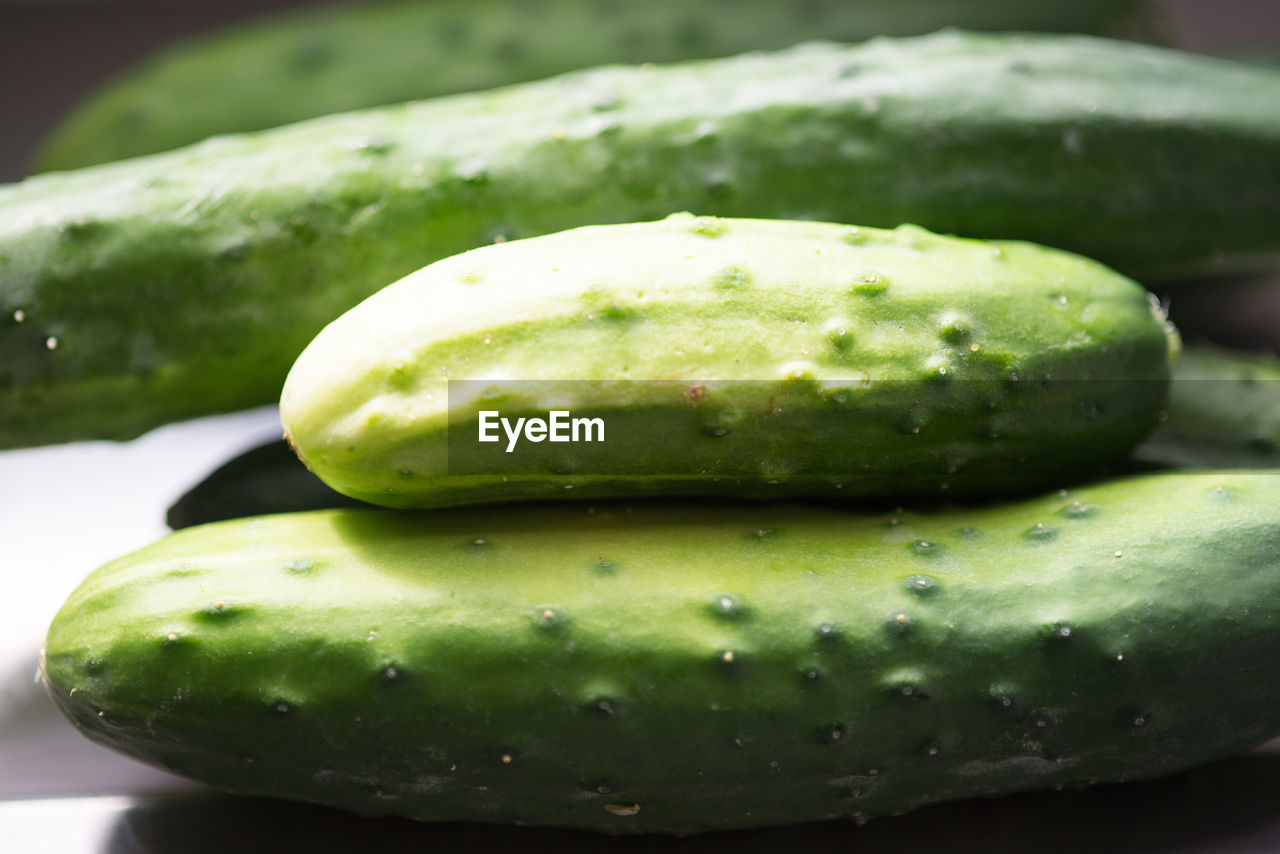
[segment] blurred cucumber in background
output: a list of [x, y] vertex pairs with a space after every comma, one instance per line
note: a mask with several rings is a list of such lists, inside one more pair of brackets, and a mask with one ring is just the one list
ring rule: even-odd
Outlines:
[[1179, 468], [1280, 468], [1280, 359], [1267, 352], [1248, 353], [1202, 344], [1186, 346], [1179, 356], [1163, 418], [1157, 430], [1134, 452], [1135, 461]]
[[877, 35], [919, 35], [946, 26], [988, 31], [1015, 30], [1094, 34], [1160, 41], [1160, 16], [1143, 0], [949, 0], [694, 0], [384, 0], [313, 6], [253, 18], [210, 34], [171, 43], [102, 85], [61, 121], [34, 157], [35, 171], [70, 169], [179, 147], [218, 134], [262, 129], [335, 112], [505, 85], [601, 64], [659, 62], [726, 56], [754, 49], [779, 49], [811, 38], [855, 42]]
[[177, 529], [223, 520], [267, 514], [365, 505], [332, 490], [307, 469], [283, 439], [251, 449], [226, 462], [189, 490], [168, 509], [166, 521], [170, 528]]

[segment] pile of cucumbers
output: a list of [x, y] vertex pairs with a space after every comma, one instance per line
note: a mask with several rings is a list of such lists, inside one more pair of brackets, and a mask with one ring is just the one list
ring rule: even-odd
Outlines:
[[[227, 791], [312, 801], [368, 814], [674, 834], [899, 813], [940, 800], [1155, 777], [1246, 750], [1280, 734], [1280, 481], [1275, 475], [1280, 363], [1183, 344], [1149, 284], [1271, 267], [1280, 247], [1280, 72], [1086, 35], [928, 31], [949, 20], [992, 29], [1106, 29], [1141, 12], [1137, 4], [849, 4], [625, 3], [554, 0], [530, 23], [521, 4], [437, 2], [315, 12], [181, 48], [103, 93], [55, 137], [41, 162], [68, 169], [0, 188], [0, 447], [135, 435], [168, 421], [278, 401], [291, 452], [244, 460], [173, 508], [174, 534], [91, 574], [53, 620], [39, 666], [51, 697], [88, 738]], [[201, 74], [228, 92], [237, 67], [285, 69], [281, 90], [297, 110], [361, 109], [163, 151], [189, 134], [251, 129], [306, 116], [254, 108], [219, 128], [168, 119]], [[452, 52], [417, 51], [409, 74], [342, 75], [361, 41], [391, 32], [431, 32]], [[601, 443], [543, 441], [527, 430], [480, 448], [485, 413], [528, 419], [557, 409], [601, 421]], [[867, 27], [897, 36], [702, 59], [821, 35], [868, 36]], [[688, 61], [568, 70], [618, 59]], [[426, 72], [441, 78], [435, 91], [401, 88]]]

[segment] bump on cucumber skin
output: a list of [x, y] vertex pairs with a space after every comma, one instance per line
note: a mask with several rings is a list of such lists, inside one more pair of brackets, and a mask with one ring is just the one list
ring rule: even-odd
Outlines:
[[677, 0], [602, 1], [546, 0], [535, 5], [507, 0], [403, 0], [300, 10], [265, 17], [202, 38], [175, 43], [104, 86], [64, 119], [35, 156], [38, 171], [70, 169], [173, 149], [218, 134], [258, 130], [331, 113], [506, 85], [606, 63], [666, 62], [729, 55], [752, 49], [776, 49], [817, 37], [853, 43], [876, 35], [911, 36], [950, 26], [982, 30], [1034, 30], [1151, 37], [1156, 19], [1148, 3], [1101, 0], [1028, 4], [1006, 0], [968, 0], [886, 5], [878, 0], [810, 0], [803, 4], [734, 0], [692, 4]]
[[0, 189], [0, 448], [85, 438], [128, 438], [168, 421], [267, 403], [275, 399], [289, 364], [323, 325], [373, 291], [427, 263], [502, 238], [520, 238], [586, 224], [652, 219], [679, 209], [717, 215], [813, 219], [892, 226], [908, 220], [935, 231], [1027, 240], [1069, 248], [1139, 277], [1206, 267], [1228, 269], [1273, 251], [1280, 193], [1280, 74], [1168, 51], [1077, 37], [943, 33], [914, 39], [879, 39], [857, 47], [822, 45], [658, 69], [607, 68], [489, 92], [324, 118], [259, 133], [216, 138], [180, 151], [35, 178]]
[[1141, 464], [1180, 467], [1221, 467], [1280, 468], [1280, 361], [1272, 354], [1238, 352], [1205, 344], [1184, 347], [1175, 365], [1169, 397], [1159, 424], [1151, 436], [1135, 449], [1134, 460]]
[[248, 519], [188, 529], [99, 570], [74, 592], [51, 626], [41, 667], [49, 692], [85, 735], [116, 750], [227, 789], [325, 803], [365, 813], [579, 827], [610, 832], [690, 832], [902, 812], [934, 801], [1159, 776], [1241, 751], [1280, 733], [1275, 668], [1280, 663], [1279, 480], [1258, 473], [1214, 472], [1129, 479], [1014, 504], [938, 512], [859, 515], [814, 506], [552, 505], [423, 514], [345, 510]]
[[[908, 225], [891, 231], [820, 223], [712, 218], [680, 214], [658, 222], [590, 227], [478, 249], [429, 266], [375, 295], [327, 327], [300, 356], [284, 385], [280, 412], [289, 440], [311, 469], [336, 491], [370, 503], [401, 508], [512, 500], [687, 494], [766, 497], [1002, 494], [1035, 491], [1115, 465], [1154, 427], [1164, 398], [1175, 335], [1139, 285], [1089, 260], [1034, 245], [945, 238]], [[573, 413], [603, 416], [607, 460], [583, 457], [580, 445], [527, 444], [495, 474], [464, 473], [478, 410], [499, 408], [504, 416], [545, 416], [549, 400]], [[449, 380], [487, 379], [476, 400], [464, 401]], [[583, 384], [582, 380], [669, 380], [662, 384]]]

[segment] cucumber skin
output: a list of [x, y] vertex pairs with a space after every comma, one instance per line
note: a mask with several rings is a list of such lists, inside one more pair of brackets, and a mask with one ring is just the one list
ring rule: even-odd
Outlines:
[[1244, 353], [1203, 344], [1183, 348], [1174, 369], [1169, 398], [1159, 426], [1134, 452], [1134, 459], [1141, 463], [1185, 468], [1199, 467], [1280, 468], [1280, 359], [1269, 353]]
[[506, 0], [402, 0], [398, 2], [343, 4], [285, 12], [167, 47], [97, 91], [62, 121], [36, 155], [37, 171], [64, 170], [173, 149], [218, 134], [253, 131], [338, 112], [502, 86], [607, 63], [669, 62], [730, 55], [752, 49], [777, 49], [814, 38], [853, 42], [879, 35], [920, 35], [946, 25], [979, 30], [1036, 30], [1150, 37], [1158, 26], [1151, 7], [1141, 2], [1107, 0], [1025, 3], [1014, 0], [938, 0], [890, 5], [877, 0], [808, 0], [803, 4], [738, 0], [689, 3], [684, 0], [544, 0], [536, 4]]
[[1279, 734], [1280, 480], [1267, 473], [1211, 472], [1140, 477], [1009, 505], [941, 512], [858, 515], [813, 506], [557, 505], [423, 514], [351, 510], [268, 517], [190, 528], [96, 572], [70, 598], [51, 626], [41, 668], [52, 696], [85, 735], [118, 751], [232, 791], [325, 803], [368, 814], [577, 827], [604, 831], [684, 833], [846, 817], [860, 820], [950, 799], [1160, 776], [1239, 752]]
[[674, 211], [892, 225], [911, 220], [933, 231], [1026, 239], [1074, 250], [1135, 275], [1230, 267], [1274, 249], [1280, 196], [1280, 74], [1152, 48], [1074, 37], [939, 35], [853, 47], [817, 46], [660, 69], [610, 68], [492, 92], [321, 119], [257, 134], [218, 138], [177, 152], [33, 178], [0, 190], [0, 448], [96, 437], [124, 439], [173, 420], [264, 404], [277, 398], [287, 367], [323, 325], [373, 291], [430, 262], [505, 237], [527, 237], [585, 224], [653, 219]]
[[[310, 469], [333, 489], [362, 501], [400, 509], [515, 500], [685, 495], [863, 498], [1027, 493], [1098, 474], [1121, 460], [1156, 426], [1178, 336], [1141, 286], [1085, 258], [1029, 244], [945, 238], [908, 225], [892, 231], [823, 223], [676, 216], [656, 222], [587, 227], [473, 250], [426, 267], [376, 294], [326, 327], [298, 358], [286, 381], [279, 406], [287, 438]], [[507, 418], [544, 416], [552, 408], [603, 415], [606, 433], [603, 446], [526, 444], [515, 456], [496, 450], [484, 472], [467, 466], [479, 410], [496, 408]], [[454, 380], [482, 380], [472, 400], [460, 400]]]

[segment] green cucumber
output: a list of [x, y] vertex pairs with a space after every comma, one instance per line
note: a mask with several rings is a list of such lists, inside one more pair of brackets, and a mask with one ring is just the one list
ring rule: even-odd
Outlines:
[[173, 530], [211, 522], [256, 515], [353, 506], [359, 503], [333, 491], [306, 469], [283, 439], [248, 450], [222, 465], [181, 496], [167, 511], [166, 523]]
[[288, 11], [164, 48], [91, 95], [55, 129], [35, 158], [38, 170], [69, 169], [177, 148], [216, 134], [258, 130], [332, 113], [539, 79], [571, 70], [610, 63], [666, 62], [729, 55], [752, 49], [776, 49], [814, 38], [854, 42], [878, 35], [916, 35], [948, 25], [979, 30], [1035, 30], [1149, 37], [1160, 27], [1149, 4], [1131, 0], [1057, 0], [1028, 3], [1017, 0], [917, 0], [908, 4], [869, 0], [808, 0], [802, 4], [772, 0], [719, 0], [691, 3], [681, 0], [542, 0], [536, 4], [517, 0], [398, 0], [390, 2], [344, 4]]
[[326, 118], [254, 134], [218, 138], [174, 152], [33, 178], [0, 190], [0, 448], [85, 438], [126, 438], [168, 421], [275, 401], [288, 366], [323, 325], [374, 291], [427, 263], [502, 238], [529, 237], [587, 224], [652, 219], [683, 209], [702, 214], [823, 220], [892, 226], [908, 220], [939, 232], [1028, 240], [1068, 248], [1138, 276], [1240, 266], [1277, 251], [1280, 195], [1280, 74], [1160, 49], [1081, 37], [947, 33], [850, 47], [823, 45], [661, 68], [607, 68], [489, 92]]
[[555, 504], [413, 513], [357, 509], [273, 516], [189, 528], [97, 571], [73, 593], [50, 627], [41, 667], [51, 696], [87, 737], [134, 757], [235, 792], [314, 801], [370, 814], [579, 827], [604, 831], [675, 833], [899, 813], [934, 801], [1161, 776], [1245, 750], [1280, 733], [1280, 477], [1267, 473], [1213, 472], [1149, 476], [985, 508], [861, 515], [813, 506]]
[[1158, 428], [1135, 450], [1135, 459], [1144, 463], [1183, 467], [1280, 468], [1280, 361], [1272, 354], [1246, 354], [1202, 344], [1185, 348], [1180, 354], [1173, 373], [1169, 397]]
[[[1119, 462], [1155, 426], [1165, 395], [1176, 334], [1142, 287], [1090, 260], [1031, 244], [942, 237], [908, 225], [891, 231], [813, 222], [709, 218], [680, 213], [658, 222], [594, 226], [477, 249], [430, 265], [373, 296], [328, 326], [301, 355], [286, 380], [280, 404], [286, 435], [309, 468], [334, 490], [366, 502], [402, 508], [504, 500], [676, 494], [880, 496], [997, 494], [1046, 488]], [[548, 417], [600, 419], [597, 431], [573, 441], [513, 440], [499, 422]], [[480, 414], [487, 411], [497, 439], [479, 443]]]

